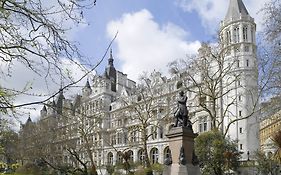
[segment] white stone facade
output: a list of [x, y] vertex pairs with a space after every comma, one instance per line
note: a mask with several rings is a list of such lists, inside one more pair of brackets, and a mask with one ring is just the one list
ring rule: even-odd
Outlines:
[[[73, 111], [66, 114], [71, 115], [71, 119], [67, 122], [58, 119], [58, 124], [62, 128], [67, 128], [65, 132], [73, 132], [72, 136], [64, 137], [65, 140], [70, 139], [77, 139], [77, 146], [84, 142], [75, 132], [75, 125], [80, 122], [74, 121], [77, 115], [82, 115], [88, 116], [85, 120], [81, 121], [86, 127], [90, 125], [96, 124], [90, 135], [93, 143], [92, 149], [94, 158], [98, 166], [114, 164], [120, 159], [119, 151], [124, 152], [129, 151], [131, 158], [134, 162], [141, 161], [143, 156], [141, 150], [142, 145], [140, 133], [133, 129], [141, 124], [127, 116], [133, 115], [129, 109], [130, 105], [121, 100], [121, 99], [142, 103], [138, 88], [135, 82], [127, 78], [127, 75], [119, 71], [116, 71], [113, 65], [113, 58], [111, 53], [108, 66], [104, 75], [95, 75], [86, 85], [82, 90], [82, 95], [77, 95], [74, 101], [61, 98], [62, 104]], [[231, 121], [248, 116], [247, 118], [233, 123], [230, 127], [227, 134], [231, 139], [238, 140], [238, 147], [239, 151], [243, 152], [242, 159], [247, 159], [248, 152], [252, 155], [257, 150], [259, 145], [258, 138], [259, 125], [258, 120], [259, 114], [253, 111], [258, 108], [257, 97], [257, 70], [256, 45], [255, 36], [256, 26], [253, 18], [251, 18], [241, 0], [230, 0], [230, 6], [225, 20], [221, 22], [220, 31], [220, 37], [223, 44], [223, 48], [226, 52], [225, 59], [236, 64], [235, 68], [223, 79], [223, 84], [233, 80], [234, 76], [239, 74], [239, 79], [235, 79], [232, 88], [227, 95], [218, 99], [218, 113], [226, 108], [230, 101], [234, 101], [222, 121], [219, 118], [218, 122], [223, 122], [222, 129], [224, 129]], [[150, 126], [147, 132], [152, 135], [148, 138], [148, 152], [152, 162], [156, 162], [163, 163], [165, 158], [169, 154], [167, 139], [165, 136], [170, 128], [176, 106], [176, 99], [178, 92], [182, 89], [180, 85], [181, 79], [176, 77], [168, 78], [164, 77], [158, 72], [153, 72], [149, 78], [154, 94], [162, 94], [156, 98], [157, 104], [151, 112], [153, 118], [150, 119]], [[194, 132], [198, 133], [207, 131], [211, 129], [211, 122], [207, 113], [191, 107], [201, 99], [197, 99], [196, 94], [185, 91], [189, 100], [187, 104], [189, 110]], [[55, 114], [59, 119], [61, 113], [65, 112], [66, 108], [61, 111], [55, 111], [51, 108], [41, 111], [42, 117], [50, 116]], [[65, 163], [71, 163], [71, 160], [64, 151], [62, 159]], [[86, 152], [81, 152], [81, 157], [85, 157]], [[53, 104], [58, 107], [59, 100]], [[158, 126], [153, 128], [153, 123]], [[222, 89], [225, 92], [229, 89]], [[59, 146], [64, 142], [60, 142]]]

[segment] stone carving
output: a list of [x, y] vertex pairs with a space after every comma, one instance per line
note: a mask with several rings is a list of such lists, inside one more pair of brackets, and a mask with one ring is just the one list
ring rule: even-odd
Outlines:
[[164, 163], [166, 165], [171, 165], [172, 163], [172, 161], [171, 156], [169, 156], [165, 158]]
[[181, 146], [179, 158], [179, 163], [182, 165], [186, 165], [187, 161], [186, 163], [186, 160], [184, 152], [184, 148], [182, 147]]

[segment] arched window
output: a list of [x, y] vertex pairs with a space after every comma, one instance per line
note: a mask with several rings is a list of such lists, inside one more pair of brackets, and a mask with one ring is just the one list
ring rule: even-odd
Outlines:
[[230, 44], [232, 42], [231, 39], [231, 33], [228, 29], [228, 31], [226, 31], [226, 38], [227, 44]]
[[139, 160], [142, 164], [144, 161], [144, 152], [141, 148], [138, 152], [138, 162]]
[[164, 161], [169, 158], [171, 158], [171, 152], [169, 148], [169, 146], [167, 146], [166, 148], [165, 146], [164, 153]]
[[117, 154], [117, 163], [122, 163], [123, 161], [122, 151], [121, 153], [120, 150]]
[[126, 152], [126, 156], [128, 156], [128, 161], [133, 162], [134, 160], [134, 154], [132, 150], [130, 150]]
[[150, 152], [150, 155], [151, 163], [155, 164], [153, 163], [158, 163], [158, 157], [159, 157], [158, 153], [158, 149], [156, 148], [152, 148]]
[[113, 165], [113, 153], [111, 152], [109, 152], [107, 157], [107, 161], [109, 165]]

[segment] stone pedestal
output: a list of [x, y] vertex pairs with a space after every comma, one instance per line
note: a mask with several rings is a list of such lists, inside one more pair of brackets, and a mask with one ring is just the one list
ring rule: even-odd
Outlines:
[[194, 153], [194, 138], [197, 137], [197, 134], [193, 133], [192, 129], [187, 127], [175, 127], [170, 130], [168, 134], [166, 135], [169, 140], [169, 147], [171, 151], [172, 164], [170, 165], [165, 165], [163, 175], [200, 175], [200, 170], [198, 166], [194, 164], [194, 160], [196, 159]]

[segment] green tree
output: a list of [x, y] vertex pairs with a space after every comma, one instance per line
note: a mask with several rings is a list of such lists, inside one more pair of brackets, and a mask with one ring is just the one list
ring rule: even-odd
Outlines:
[[19, 157], [18, 146], [19, 141], [18, 134], [14, 131], [10, 129], [9, 130], [1, 131], [0, 140], [0, 144], [1, 150], [0, 154], [4, 157], [6, 163], [10, 165], [11, 164], [16, 162]]
[[278, 131], [278, 132], [274, 134], [273, 139], [274, 142], [277, 148], [277, 149], [274, 156], [275, 156], [276, 160], [280, 163], [281, 163], [281, 130]]
[[263, 174], [279, 175], [278, 174], [277, 161], [272, 158], [275, 158], [271, 155], [266, 156], [263, 152], [257, 152], [255, 155], [256, 160], [257, 164], [257, 167], [256, 165], [258, 172], [259, 172]]
[[230, 170], [234, 170], [235, 171], [238, 167], [238, 162], [240, 155], [238, 151], [237, 152], [237, 148], [236, 144], [228, 139], [225, 139], [221, 132], [220, 132], [216, 130], [211, 130], [213, 131], [206, 132], [199, 135], [195, 140], [195, 152], [198, 157], [200, 163], [202, 168], [202, 171], [203, 175], [221, 175]]

